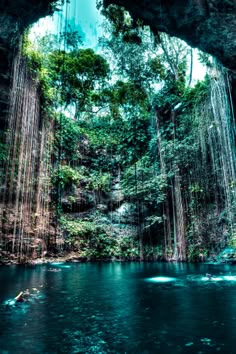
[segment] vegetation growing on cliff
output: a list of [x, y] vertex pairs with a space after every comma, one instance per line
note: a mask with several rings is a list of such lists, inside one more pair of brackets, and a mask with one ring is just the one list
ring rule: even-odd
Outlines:
[[[216, 69], [214, 79], [207, 75], [204, 81], [192, 85], [192, 50], [181, 41], [163, 34], [153, 34], [139, 21], [134, 22], [123, 9], [112, 7], [105, 11], [107, 17], [114, 20], [106, 24], [111, 37], [102, 39], [103, 55], [95, 53], [94, 49], [82, 48], [80, 36], [75, 32], [62, 32], [58, 41], [58, 36], [48, 35], [32, 45], [25, 35], [22, 51], [40, 96], [43, 120], [47, 122], [48, 132], [46, 143], [41, 138], [41, 154], [47, 166], [42, 175], [47, 182], [47, 192], [50, 196], [50, 226], [42, 244], [33, 247], [39, 254], [45, 247], [49, 251], [74, 251], [80, 259], [156, 259], [197, 261], [218, 253], [228, 244], [233, 245], [235, 237], [236, 213], [234, 198], [235, 188], [235, 163], [233, 159], [233, 135], [229, 132], [233, 125], [231, 109], [226, 89], [225, 73]], [[36, 209], [34, 223], [43, 216]], [[28, 233], [40, 233], [38, 226]], [[6, 157], [3, 149], [0, 158], [4, 161]], [[41, 200], [38, 191], [37, 202]], [[14, 233], [18, 230], [15, 224]]]

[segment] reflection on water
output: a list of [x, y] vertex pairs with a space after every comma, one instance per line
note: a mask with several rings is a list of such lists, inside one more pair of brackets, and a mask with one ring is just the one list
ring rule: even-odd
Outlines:
[[61, 262], [54, 262], [50, 263], [51, 265], [56, 267], [63, 268], [71, 268], [71, 266], [67, 264], [65, 264]]
[[147, 278], [146, 281], [160, 283], [172, 282], [178, 280], [175, 278], [161, 276], [157, 276], [159, 277], [155, 277]]
[[183, 284], [187, 282], [185, 281], [207, 282], [214, 282], [223, 281], [232, 282], [236, 282], [236, 276], [228, 275], [215, 276], [209, 275], [211, 276], [194, 275], [188, 276], [177, 279], [179, 278], [177, 278], [160, 276], [147, 278], [145, 280], [149, 282], [160, 283], [176, 282], [177, 285], [185, 285]]
[[[139, 353], [143, 354], [154, 353], [235, 353], [236, 309], [236, 266], [176, 264], [158, 263], [144, 263], [72, 264], [50, 263], [52, 264], [27, 267], [20, 266], [4, 267], [0, 268], [0, 282], [1, 286], [0, 299], [0, 353], [9, 354], [31, 353], [35, 354], [68, 353]], [[8, 299], [13, 299], [22, 290], [27, 289], [31, 292], [30, 300], [11, 306], [5, 304]]]

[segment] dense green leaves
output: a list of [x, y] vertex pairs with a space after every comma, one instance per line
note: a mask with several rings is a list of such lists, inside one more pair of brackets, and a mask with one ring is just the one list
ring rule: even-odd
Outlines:
[[81, 111], [85, 108], [90, 96], [90, 91], [94, 90], [96, 83], [105, 79], [109, 72], [109, 68], [108, 64], [104, 58], [97, 54], [91, 49], [81, 49], [68, 52], [57, 50], [52, 52], [49, 56], [49, 66], [50, 78], [54, 86], [58, 87], [61, 98], [60, 102], [66, 106], [75, 103], [77, 111]]
[[80, 155], [79, 148], [82, 137], [81, 131], [76, 121], [71, 119], [72, 118], [67, 117], [61, 113], [55, 116], [55, 153], [60, 154], [61, 159], [65, 159], [70, 161], [74, 161], [78, 159]]
[[[191, 88], [193, 52], [184, 42], [163, 34], [156, 34], [157, 41], [153, 40], [153, 35], [148, 28], [133, 20], [125, 10], [114, 5], [104, 11], [113, 24], [107, 24], [110, 37], [102, 40], [104, 56], [97, 54], [93, 49], [79, 49], [80, 39], [77, 32], [63, 33], [64, 50], [57, 42], [57, 38], [52, 36], [45, 37], [39, 46], [45, 48], [38, 52], [31, 48], [27, 53], [32, 71], [38, 75], [42, 89], [42, 95], [54, 110], [52, 117], [55, 126], [52, 181], [54, 189], [59, 189], [68, 203], [75, 204], [90, 198], [92, 202], [83, 208], [94, 208], [86, 212], [86, 219], [78, 220], [63, 216], [61, 223], [68, 247], [72, 247], [86, 257], [135, 257], [139, 254], [154, 255], [154, 251], [160, 256], [163, 246], [165, 258], [186, 259], [186, 255], [193, 260], [201, 254], [205, 255], [206, 245], [216, 243], [213, 237], [209, 238], [206, 233], [208, 219], [201, 225], [204, 213], [211, 216], [214, 202], [219, 200], [220, 188], [212, 167], [211, 152], [208, 141], [212, 137], [200, 118], [199, 107], [209, 105], [209, 77]], [[135, 214], [132, 221], [137, 227], [132, 236], [128, 233], [116, 238], [113, 237], [114, 227], [108, 228], [110, 213], [117, 212], [120, 202], [134, 204]], [[121, 197], [113, 202], [114, 186], [119, 189]], [[100, 207], [105, 212], [99, 217], [95, 216]], [[206, 114], [211, 115], [210, 109], [206, 108]], [[202, 172], [202, 162], [205, 166]]]
[[52, 181], [53, 183], [56, 187], [60, 185], [63, 188], [67, 187], [73, 184], [77, 184], [78, 186], [79, 182], [83, 179], [83, 176], [76, 170], [69, 166], [65, 165], [66, 166], [60, 166], [56, 169], [54, 171], [53, 178], [52, 176]]

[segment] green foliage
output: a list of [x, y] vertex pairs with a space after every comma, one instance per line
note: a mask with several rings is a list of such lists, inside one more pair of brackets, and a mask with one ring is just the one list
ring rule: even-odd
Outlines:
[[153, 74], [156, 78], [156, 79], [165, 80], [167, 76], [166, 69], [164, 64], [160, 57], [161, 56], [156, 56], [153, 58], [149, 58], [147, 64], [150, 68]]
[[124, 128], [123, 133], [120, 138], [120, 143], [118, 147], [118, 152], [122, 158], [122, 163], [125, 165], [131, 165], [137, 161], [145, 152], [148, 146], [149, 134], [148, 128], [149, 126], [149, 122], [145, 116], [136, 116], [138, 117], [133, 117], [124, 123]]
[[138, 108], [141, 110], [147, 110], [149, 106], [148, 97], [146, 90], [145, 90], [140, 83], [132, 81], [125, 82], [120, 80], [118, 80], [113, 87], [111, 100], [113, 104], [117, 104], [124, 107], [128, 112], [128, 108], [129, 109], [133, 111]]
[[204, 81], [198, 81], [194, 87], [188, 87], [185, 89], [183, 97], [185, 105], [192, 109], [200, 104], [209, 97], [210, 93], [210, 81], [208, 76], [206, 76]]
[[[96, 158], [99, 158], [98, 154], [101, 156], [108, 153], [108, 149], [114, 149], [119, 142], [119, 136], [117, 136], [117, 129], [119, 129], [122, 123], [122, 122], [117, 123], [112, 121], [109, 116], [99, 117], [99, 118], [95, 116], [85, 121], [78, 121], [81, 128], [81, 131], [88, 141], [88, 144], [92, 154], [96, 155]], [[105, 156], [102, 157], [105, 158]]]
[[109, 70], [109, 65], [103, 57], [97, 54], [91, 49], [79, 49], [68, 52], [59, 50], [56, 50], [49, 54], [48, 61], [49, 59], [49, 68], [51, 83], [56, 87], [60, 87], [61, 100], [61, 104], [65, 104], [65, 106], [74, 103], [78, 109], [80, 111], [84, 109], [90, 96], [90, 91], [95, 89], [95, 85], [98, 81], [102, 81], [108, 76]]
[[234, 231], [230, 238], [229, 245], [231, 247], [236, 249], [236, 232]]
[[90, 170], [89, 173], [87, 188], [94, 191], [99, 191], [108, 192], [110, 191], [111, 181], [111, 177], [110, 173], [104, 173], [92, 170]]
[[81, 37], [78, 32], [79, 31], [68, 31], [66, 32], [62, 32], [61, 35], [60, 42], [63, 42], [65, 47], [68, 49], [66, 50], [76, 50], [79, 46], [83, 44]]
[[[112, 27], [112, 34], [115, 36], [123, 35], [124, 39], [124, 42], [129, 42], [131, 38], [130, 37], [133, 29], [134, 30], [135, 29], [134, 22], [127, 11], [126, 11], [124, 7], [118, 6], [113, 4], [106, 8], [104, 6], [102, 9], [102, 14], [108, 19], [110, 24]], [[133, 42], [132, 39], [131, 42]]]
[[126, 197], [142, 201], [151, 207], [156, 207], [164, 201], [165, 195], [165, 190], [167, 186], [167, 180], [166, 175], [162, 174], [158, 174], [153, 167], [154, 167], [150, 162], [149, 157], [145, 156], [134, 165], [126, 169], [122, 181], [122, 186]]
[[7, 161], [8, 155], [8, 147], [6, 143], [4, 142], [0, 142], [0, 164], [2, 164]]
[[207, 248], [205, 248], [201, 245], [197, 244], [192, 244], [188, 246], [188, 253], [187, 251], [188, 260], [191, 262], [197, 262], [205, 260], [207, 256], [208, 252]]
[[163, 222], [163, 217], [162, 217], [155, 215], [152, 215], [148, 216], [145, 220], [146, 223], [145, 228], [148, 229], [152, 227], [153, 225], [158, 224], [162, 224]]
[[71, 237], [84, 237], [88, 236], [94, 232], [94, 225], [92, 222], [88, 221], [76, 221], [68, 219], [64, 217], [61, 217], [61, 225], [64, 229], [66, 231], [70, 234]]
[[[29, 41], [27, 34], [24, 37], [22, 54], [27, 58], [28, 66], [31, 71], [39, 82], [44, 103], [44, 107], [53, 106], [55, 107], [62, 106], [66, 107], [71, 104], [75, 105], [78, 112], [81, 112], [88, 104], [91, 93], [95, 88], [96, 84], [103, 81], [108, 77], [109, 71], [109, 66], [106, 60], [101, 56], [97, 54], [91, 49], [78, 49], [78, 45], [82, 42], [77, 32], [68, 31], [70, 32], [63, 32], [59, 41], [56, 35], [47, 35], [39, 40], [37, 46]], [[66, 50], [59, 50], [61, 41], [64, 41]]]
[[41, 106], [45, 111], [50, 111], [55, 101], [56, 97], [56, 92], [55, 88], [51, 84], [51, 83], [48, 65], [47, 56], [44, 52], [38, 50], [29, 40], [26, 33], [23, 39], [22, 54], [26, 58], [28, 67], [34, 78], [38, 81], [41, 92]]
[[56, 128], [55, 135], [54, 150], [56, 155], [58, 155], [60, 150], [61, 159], [69, 161], [76, 161], [79, 156], [79, 145], [82, 138], [81, 130], [77, 122], [66, 116], [61, 113], [55, 116], [55, 123], [56, 121], [55, 130]]
[[107, 226], [107, 225], [98, 224], [92, 221], [80, 221], [70, 220], [65, 218], [61, 218], [61, 225], [65, 233], [65, 238], [66, 242], [71, 249], [72, 246], [75, 250], [80, 251], [80, 257], [99, 258], [109, 258], [114, 256], [116, 252], [117, 242], [115, 238], [111, 235]]
[[[92, 170], [86, 170], [83, 166], [75, 169], [67, 165], [63, 165], [54, 170], [52, 178], [52, 182], [55, 187], [60, 186], [63, 190], [69, 187], [73, 184], [77, 186], [82, 182], [84, 186], [84, 189], [93, 191], [104, 192], [109, 192], [111, 184], [111, 177], [110, 173], [104, 173], [100, 171]], [[74, 195], [70, 195], [70, 200], [72, 201]]]
[[55, 170], [54, 171], [52, 178], [52, 182], [54, 186], [59, 186], [59, 185], [63, 188], [64, 188], [72, 184], [74, 184], [78, 185], [80, 181], [84, 178], [79, 171], [76, 170], [69, 166], [65, 165], [66, 166], [60, 166]]
[[79, 85], [80, 80], [89, 84], [87, 85], [92, 85], [94, 80], [97, 80], [101, 78], [105, 78], [107, 75], [109, 70], [109, 66], [104, 58], [97, 54], [91, 49], [81, 49], [79, 50], [75, 50], [71, 52], [60, 51], [58, 50], [51, 53], [49, 59], [51, 64], [52, 74], [56, 75], [56, 79], [58, 79], [58, 75], [61, 75], [61, 77], [67, 79], [69, 83], [76, 83]]
[[200, 187], [199, 183], [197, 183], [190, 185], [189, 188], [192, 194], [193, 193], [202, 193], [203, 191], [204, 190]]
[[[197, 177], [201, 171], [200, 160], [203, 154], [198, 136], [199, 122], [196, 112], [209, 96], [209, 79], [199, 82], [193, 87], [188, 87], [189, 79], [187, 60], [190, 55], [190, 50], [183, 42], [160, 34], [158, 47], [153, 41], [150, 32], [139, 23], [133, 21], [128, 13], [122, 8], [112, 5], [105, 11], [107, 18], [112, 19], [111, 37], [102, 41], [111, 61], [114, 74], [110, 83], [110, 68], [106, 59], [91, 49], [80, 49], [81, 40], [77, 32], [63, 33], [64, 50], [60, 50], [56, 36], [45, 36], [39, 44], [39, 52], [26, 41], [24, 52], [27, 56], [29, 66], [39, 81], [45, 101], [54, 109], [55, 131], [53, 159], [60, 165], [52, 174], [53, 187], [69, 193], [68, 200], [74, 204], [76, 200], [70, 185], [75, 186], [88, 195], [93, 192], [96, 198], [109, 205], [106, 199], [114, 184], [119, 181], [125, 201], [130, 201], [137, 206], [139, 217], [139, 230], [144, 241], [143, 253], [148, 257], [161, 257], [163, 249], [156, 234], [160, 234], [163, 241], [164, 229], [169, 232], [169, 243], [165, 252], [168, 258], [173, 255], [173, 230], [179, 202], [184, 210], [184, 228], [188, 229], [188, 258], [194, 260], [205, 255], [206, 245], [210, 238], [205, 235], [196, 216], [212, 197], [213, 188], [209, 188], [209, 184], [203, 185], [206, 179]], [[62, 218], [61, 223], [67, 246], [76, 250], [82, 256], [96, 259], [118, 257], [128, 257], [135, 259], [140, 253], [140, 243], [133, 235], [125, 234], [120, 237], [114, 237], [114, 230], [110, 224], [103, 222], [95, 217], [79, 220]], [[152, 248], [144, 235], [155, 230], [154, 245]], [[73, 111], [73, 117], [68, 117], [68, 111]], [[212, 246], [216, 241], [211, 237]], [[206, 151], [206, 160], [210, 152]]]
[[[87, 220], [74, 220], [63, 217], [61, 219], [61, 226], [63, 230], [66, 244], [68, 248], [78, 252], [79, 256], [91, 259], [138, 259], [139, 255], [139, 245], [137, 240], [134, 240], [133, 235], [125, 234], [121, 237], [113, 234], [113, 229], [111, 225], [102, 223], [95, 219], [95, 221]], [[151, 252], [147, 248], [146, 253]]]
[[210, 55], [206, 53], [202, 52], [199, 52], [198, 54], [198, 58], [200, 62], [204, 65], [208, 67], [212, 67], [213, 66], [212, 63], [212, 59]]
[[[193, 141], [193, 136], [187, 136], [182, 140], [180, 135], [180, 137], [172, 140], [163, 140], [161, 150], [162, 156], [165, 160], [166, 166], [169, 171], [175, 172], [175, 166], [177, 165], [185, 169], [190, 167], [198, 149], [198, 144]], [[162, 134], [165, 135], [166, 131]]]

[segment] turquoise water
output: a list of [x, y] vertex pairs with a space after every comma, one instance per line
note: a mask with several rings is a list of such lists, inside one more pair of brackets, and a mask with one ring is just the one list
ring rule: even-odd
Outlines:
[[[162, 353], [166, 354], [183, 353], [235, 353], [236, 313], [236, 267], [225, 265], [202, 265], [154, 263], [113, 263], [101, 264], [53, 263], [49, 265], [0, 267], [0, 274], [0, 354], [77, 353]], [[23, 303], [7, 305], [7, 301], [12, 299], [22, 290], [30, 289], [31, 297]], [[212, 280], [205, 276], [206, 272], [212, 274]]]

